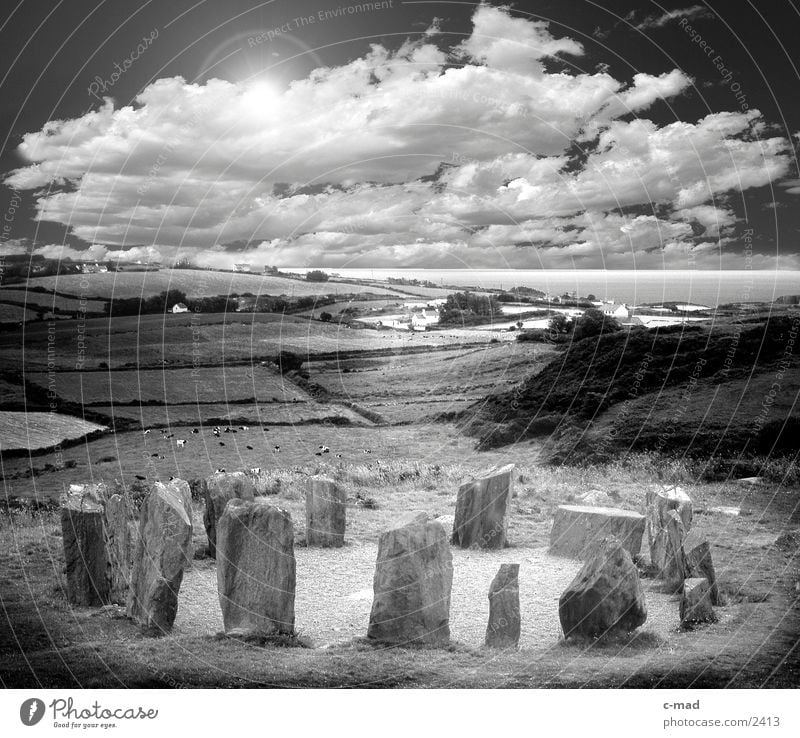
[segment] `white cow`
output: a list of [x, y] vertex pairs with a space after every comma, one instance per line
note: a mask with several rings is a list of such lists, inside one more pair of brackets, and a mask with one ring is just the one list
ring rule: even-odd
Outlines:
[[176, 439], [176, 444], [178, 448], [184, 448], [186, 444], [186, 440], [184, 439]]

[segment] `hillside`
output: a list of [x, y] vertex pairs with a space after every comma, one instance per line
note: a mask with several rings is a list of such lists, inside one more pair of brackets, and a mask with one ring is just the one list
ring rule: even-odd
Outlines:
[[600, 455], [606, 458], [625, 448], [698, 456], [713, 453], [771, 453], [791, 448], [790, 432], [798, 426], [800, 414], [796, 408], [798, 390], [796, 349], [797, 325], [786, 318], [774, 318], [764, 323], [737, 328], [731, 325], [688, 330], [639, 330], [609, 334], [572, 343], [545, 367], [509, 392], [489, 397], [471, 407], [465, 415], [467, 432], [478, 436], [485, 449], [535, 437], [547, 437], [553, 459], [587, 460]]
[[132, 272], [111, 272], [83, 275], [63, 275], [28, 279], [27, 288], [43, 288], [65, 294], [89, 298], [110, 299], [153, 296], [170, 289], [182, 291], [190, 298], [249, 293], [260, 295], [284, 295], [297, 297], [326, 294], [369, 294], [399, 296], [399, 291], [371, 285], [331, 282], [314, 282], [267, 275], [185, 269]]

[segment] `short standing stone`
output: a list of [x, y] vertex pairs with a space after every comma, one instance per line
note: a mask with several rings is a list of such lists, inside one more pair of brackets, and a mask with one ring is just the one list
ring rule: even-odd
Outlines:
[[308, 546], [339, 547], [344, 546], [344, 541], [346, 522], [346, 495], [344, 489], [329, 478], [318, 476], [310, 478], [306, 492], [306, 541]]
[[218, 472], [206, 478], [203, 487], [205, 500], [204, 525], [208, 539], [208, 552], [211, 557], [216, 557], [217, 522], [222, 515], [228, 501], [232, 499], [241, 499], [253, 501], [254, 497], [254, 486], [252, 480], [243, 472]]
[[99, 606], [109, 603], [108, 562], [104, 537], [104, 526], [103, 489], [98, 485], [71, 485], [69, 492], [61, 497], [60, 510], [63, 544], [66, 566], [67, 598], [70, 603], [82, 606]]
[[452, 582], [452, 557], [444, 528], [438, 523], [419, 516], [408, 516], [396, 527], [386, 531], [380, 535], [374, 582], [374, 596], [367, 635], [371, 640], [396, 645], [446, 646], [450, 640], [449, 617]]
[[686, 577], [704, 577], [709, 583], [711, 601], [713, 605], [718, 606], [722, 605], [722, 598], [720, 594], [713, 562], [710, 542], [692, 530], [685, 538], [683, 544], [683, 552], [686, 569], [685, 573]]
[[489, 618], [485, 640], [485, 646], [499, 648], [516, 648], [519, 642], [521, 626], [518, 577], [519, 571], [519, 564], [502, 564], [490, 586], [489, 593]]
[[647, 535], [650, 552], [651, 563], [658, 572], [666, 567], [667, 548], [668, 544], [666, 531], [669, 513], [674, 510], [679, 517], [683, 527], [684, 533], [688, 533], [691, 528], [693, 513], [692, 501], [682, 488], [675, 486], [657, 490], [649, 489], [646, 494]]
[[512, 495], [512, 475], [515, 465], [509, 465], [493, 470], [483, 476], [462, 485], [458, 491], [451, 543], [462, 548], [502, 549], [506, 542], [507, 520], [507, 508]]
[[130, 577], [131, 544], [128, 508], [123, 497], [118, 494], [114, 494], [106, 500], [104, 520], [104, 533], [107, 558], [110, 601], [116, 604], [125, 605], [127, 600]]
[[638, 572], [629, 553], [618, 540], [612, 537], [596, 548], [592, 557], [586, 561], [574, 579], [561, 596], [559, 602], [559, 618], [566, 639], [572, 636], [597, 637], [614, 631], [631, 631], [643, 624], [647, 617], [647, 608]]
[[712, 622], [716, 620], [711, 601], [711, 589], [707, 579], [703, 577], [686, 579], [683, 583], [680, 604], [680, 617], [682, 625], [701, 622]]
[[153, 488], [142, 504], [127, 610], [128, 615], [140, 623], [146, 632], [154, 634], [166, 633], [170, 630], [177, 614], [178, 596], [185, 569], [191, 557], [192, 527], [186, 505], [183, 486], [177, 484], [156, 482]]
[[645, 518], [641, 514], [618, 508], [566, 505], [557, 508], [550, 537], [550, 546], [549, 550], [551, 554], [581, 559], [587, 558], [600, 542], [610, 536], [616, 537], [632, 557], [639, 554], [645, 527]]
[[293, 542], [294, 536], [292, 519], [288, 512], [261, 499], [251, 500], [234, 499], [229, 501], [218, 523], [217, 585], [225, 632], [239, 637], [294, 634], [296, 570]]
[[665, 526], [662, 531], [660, 547], [663, 552], [662, 567], [658, 569], [657, 576], [669, 583], [678, 584], [686, 577], [686, 565], [683, 547], [686, 534], [682, 520], [676, 510], [671, 510], [667, 513]]

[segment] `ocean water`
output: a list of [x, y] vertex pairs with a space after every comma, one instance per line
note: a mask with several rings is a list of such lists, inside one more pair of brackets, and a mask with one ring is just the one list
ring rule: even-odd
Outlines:
[[[343, 277], [384, 281], [390, 277], [425, 280], [441, 285], [482, 288], [508, 288], [519, 286], [535, 288], [553, 295], [576, 291], [579, 296], [595, 295], [599, 299], [633, 304], [678, 301], [711, 306], [734, 302], [771, 301], [782, 295], [800, 294], [800, 271], [688, 271], [629, 270], [625, 271], [587, 270], [492, 270], [426, 269], [358, 269], [321, 267], [325, 272], [338, 274]], [[316, 267], [285, 267], [287, 271], [303, 273]]]

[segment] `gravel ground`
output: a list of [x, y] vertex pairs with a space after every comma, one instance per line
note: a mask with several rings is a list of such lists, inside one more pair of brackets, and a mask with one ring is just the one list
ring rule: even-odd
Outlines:
[[[558, 598], [580, 568], [581, 562], [549, 555], [545, 547], [518, 547], [498, 552], [453, 550], [454, 575], [451, 602], [451, 640], [475, 647], [483, 644], [488, 616], [488, 588], [501, 563], [520, 563], [520, 602], [522, 614], [521, 648], [533, 649], [554, 645], [561, 635], [558, 613]], [[365, 636], [372, 602], [372, 582], [378, 546], [373, 543], [352, 543], [340, 549], [311, 549], [297, 546], [296, 630], [318, 646], [341, 642]], [[177, 635], [212, 635], [222, 630], [222, 617], [217, 594], [215, 562], [206, 559], [193, 562], [193, 567], [187, 571], [181, 588], [178, 613], [173, 632]], [[657, 591], [657, 584], [643, 579], [648, 609], [648, 618], [642, 629], [666, 640], [679, 626], [677, 597]]]

